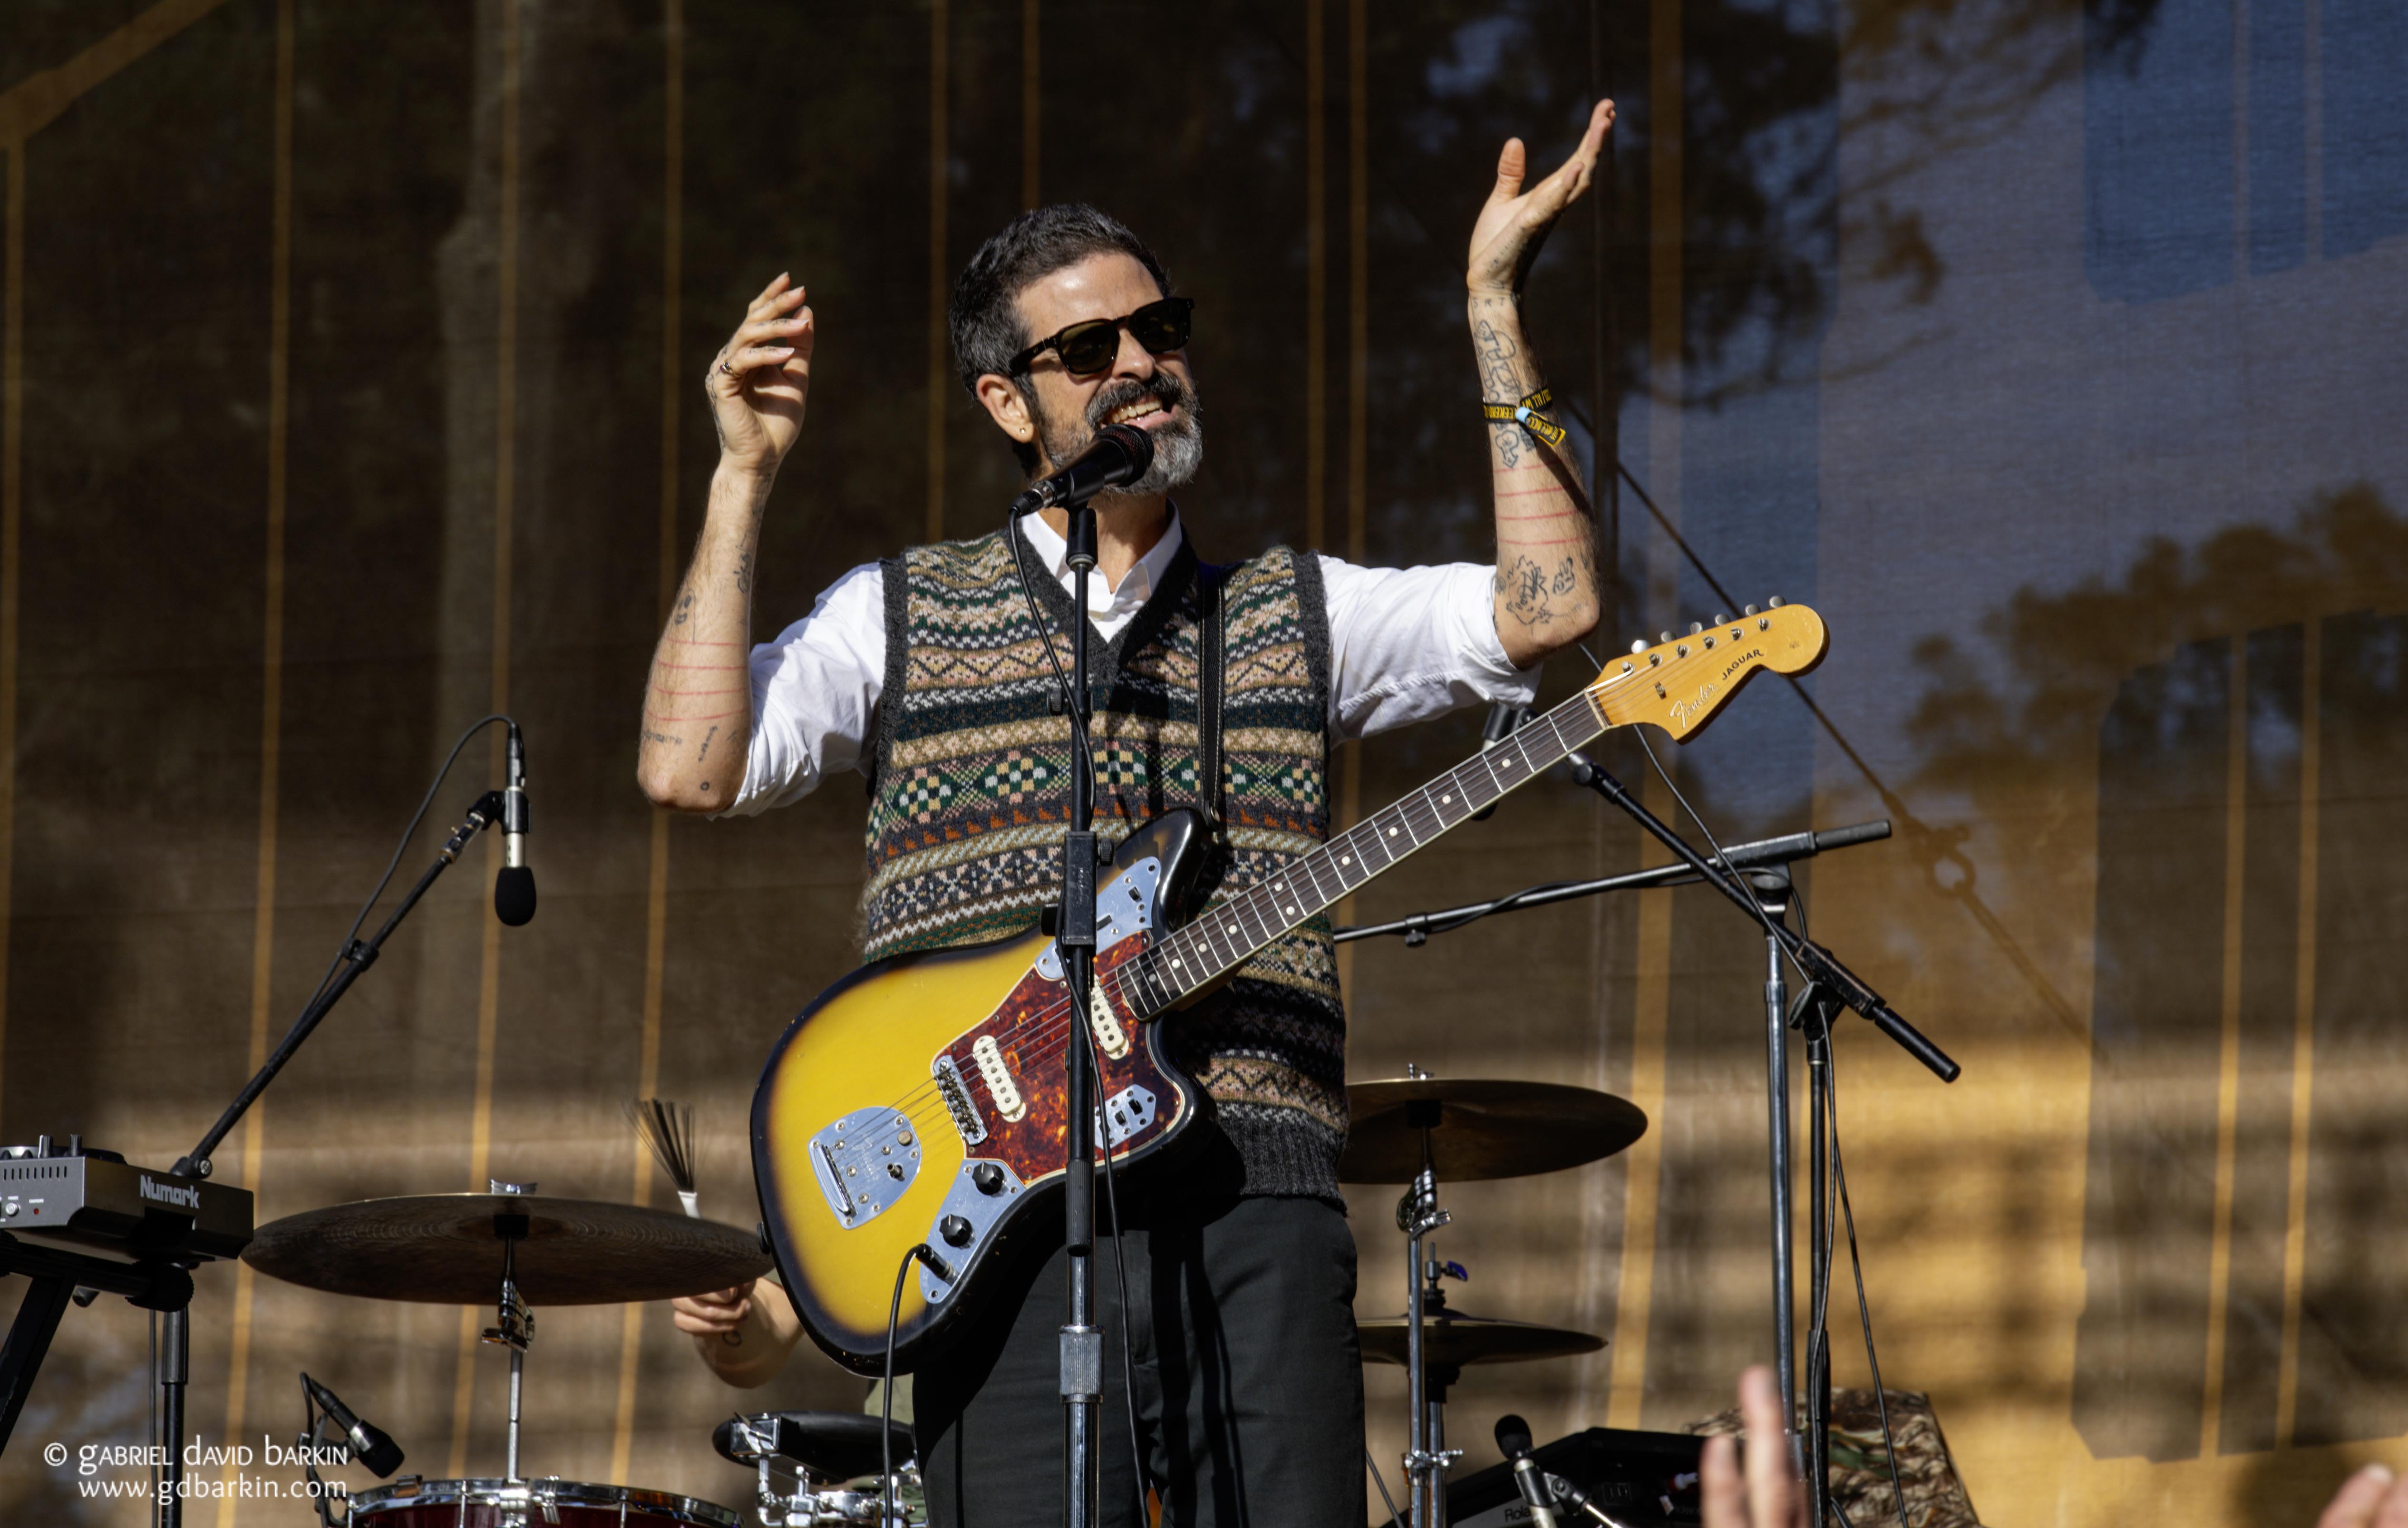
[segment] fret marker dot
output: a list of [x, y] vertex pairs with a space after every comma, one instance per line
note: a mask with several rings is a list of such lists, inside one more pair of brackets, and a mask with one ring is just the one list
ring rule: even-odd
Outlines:
[[1450, 793], [1441, 797], [1442, 802], [1451, 803], [1453, 798]]
[[1398, 829], [1393, 827], [1387, 830], [1388, 836], [1396, 836]]
[[1341, 864], [1351, 864], [1352, 859], [1351, 856], [1341, 856]]
[[1182, 960], [1178, 958], [1173, 958], [1169, 964], [1175, 969], [1180, 968], [1182, 964]]
[[1239, 931], [1238, 926], [1234, 924], [1228, 925], [1228, 932], [1233, 935], [1237, 934]]

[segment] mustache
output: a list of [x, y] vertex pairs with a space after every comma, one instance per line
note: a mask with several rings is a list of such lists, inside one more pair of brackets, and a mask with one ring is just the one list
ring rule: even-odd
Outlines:
[[1114, 411], [1129, 404], [1150, 398], [1167, 408], [1183, 407], [1192, 419], [1198, 411], [1193, 388], [1168, 371], [1157, 371], [1145, 380], [1124, 379], [1110, 382], [1098, 390], [1084, 411], [1090, 430], [1099, 429]]

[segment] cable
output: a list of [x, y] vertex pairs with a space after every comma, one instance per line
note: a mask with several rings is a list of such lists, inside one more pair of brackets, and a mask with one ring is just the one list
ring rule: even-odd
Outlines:
[[496, 722], [510, 724], [512, 719], [503, 714], [491, 714], [471, 724], [458, 738], [411, 818], [382, 875], [337, 947], [337, 952], [311, 995], [310, 1003], [322, 995], [345, 959], [367, 916], [391, 882], [413, 836], [423, 822], [443, 783], [462, 751], [477, 732]]
[[912, 1262], [931, 1257], [932, 1251], [924, 1241], [907, 1249], [899, 1265], [891, 1298], [884, 1357], [883, 1383], [882, 1389], [882, 1424], [881, 1528], [889, 1528], [896, 1521], [895, 1474], [892, 1454], [892, 1418], [896, 1348], [900, 1300]]
[[1397, 1507], [1367, 1444], [1364, 1449], [1364, 1458], [1383, 1503], [1391, 1514], [1390, 1524], [1402, 1524], [1405, 1519]]
[[[1146, 1521], [1146, 1496], [1151, 1488], [1151, 1475], [1140, 1441], [1128, 1311], [1129, 1306], [1123, 1240], [1125, 1230], [1117, 1205], [1116, 1184], [1109, 1130], [1104, 1131], [1103, 1160], [1107, 1207], [1111, 1219], [1113, 1261], [1118, 1297], [1117, 1321], [1121, 1341], [1121, 1360], [1133, 1462], [1137, 1474], [1139, 1521]], [[1096, 1123], [1100, 1129], [1105, 1115], [1099, 1088], [1104, 1070], [1091, 1025], [1082, 1024], [1093, 1073], [1097, 1079]]]
[[1883, 1431], [1885, 1456], [1892, 1483], [1899, 1520], [1903, 1528], [1909, 1528], [1902, 1486], [1896, 1457], [1896, 1441], [1886, 1407], [1885, 1391], [1881, 1378], [1862, 1272], [1860, 1254], [1840, 1152], [1836, 1098], [1836, 1074], [1828, 1056], [1828, 1045], [1825, 1088], [1834, 1182], [1845, 1220], [1860, 1320]]
[[1699, 814], [1675, 785], [1641, 729], [1632, 727], [1631, 731], [1655, 771], [1683, 811], [1697, 827], [1712, 849], [1714, 861], [1723, 864], [1724, 872], [1746, 887], [1749, 892], [1747, 900], [1768, 934], [1781, 949], [1802, 984], [1813, 979], [1779, 937], [1779, 933], [1744, 872], [1728, 866], [1722, 847]]
[[[1082, 698], [1074, 696], [1072, 684], [1053, 646], [1048, 622], [1035, 596], [1021, 552], [1027, 545], [1021, 534], [1017, 515], [1007, 522], [1010, 539], [1013, 542], [1011, 560], [1029, 611], [1065, 703], [1066, 718], [1076, 718]], [[1092, 742], [1084, 727], [1073, 725], [1070, 728], [1079, 745], [1080, 763], [1083, 766], [1091, 792], [1096, 776], [1092, 751]], [[1087, 634], [1083, 630], [1071, 639], [1083, 642]]]

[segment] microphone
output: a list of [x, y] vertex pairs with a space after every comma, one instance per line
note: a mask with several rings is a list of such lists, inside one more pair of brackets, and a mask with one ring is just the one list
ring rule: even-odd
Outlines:
[[1095, 440], [1077, 459], [1056, 471], [1035, 482], [1011, 503], [1010, 514], [1014, 517], [1046, 508], [1082, 503], [1100, 491], [1127, 483], [1142, 477], [1150, 468], [1154, 454], [1153, 442], [1146, 430], [1128, 425], [1107, 425], [1097, 431]]
[[1612, 1516], [1598, 1506], [1589, 1494], [1573, 1482], [1551, 1472], [1544, 1474], [1547, 1484], [1560, 1502], [1576, 1509], [1589, 1520], [1607, 1528], [1629, 1528], [1623, 1521]]
[[508, 927], [522, 927], [531, 920], [537, 909], [537, 891], [532, 872], [525, 859], [525, 840], [529, 826], [529, 812], [524, 775], [524, 753], [520, 727], [513, 721], [508, 727], [506, 748], [507, 772], [503, 795], [504, 864], [494, 885], [494, 904], [498, 920]]
[[1530, 1507], [1530, 1521], [1540, 1528], [1557, 1528], [1553, 1509], [1557, 1505], [1548, 1477], [1532, 1456], [1532, 1436], [1527, 1422], [1516, 1414], [1506, 1414], [1495, 1424], [1495, 1438], [1498, 1448], [1512, 1463], [1516, 1483], [1525, 1503]]
[[404, 1452], [388, 1434], [359, 1418], [332, 1391], [304, 1372], [300, 1377], [318, 1408], [343, 1431], [352, 1455], [380, 1479], [392, 1477], [404, 1462]]

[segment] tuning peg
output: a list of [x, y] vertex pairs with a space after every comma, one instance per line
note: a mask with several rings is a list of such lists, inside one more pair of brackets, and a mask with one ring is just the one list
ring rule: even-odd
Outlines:
[[1630, 645], [1630, 652], [1635, 655], [1643, 654], [1649, 645], [1644, 638], [1634, 640]]
[[1770, 598], [1767, 608], [1777, 609], [1782, 607], [1784, 603], [1783, 599], [1778, 596]]
[[1718, 613], [1712, 619], [1711, 625], [1718, 627], [1727, 624], [1727, 618], [1725, 614]]
[[1743, 607], [1743, 616], [1755, 616], [1758, 612], [1758, 607], [1752, 603]]
[[1689, 629], [1689, 635], [1699, 635], [1703, 629], [1702, 624], [1693, 622]]
[[1659, 642], [1668, 644], [1673, 641], [1675, 636], [1671, 630], [1666, 629], [1659, 634]]

